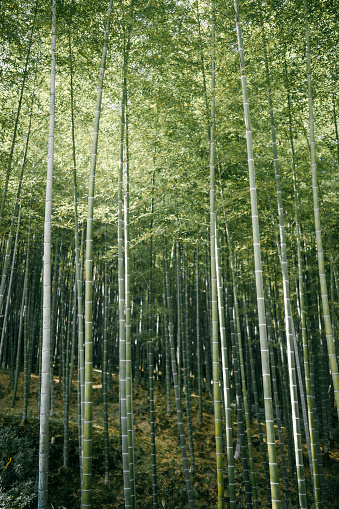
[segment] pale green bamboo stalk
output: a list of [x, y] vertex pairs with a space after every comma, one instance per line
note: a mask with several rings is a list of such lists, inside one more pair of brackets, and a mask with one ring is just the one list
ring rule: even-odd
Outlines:
[[153, 501], [152, 505], [153, 509], [157, 509], [158, 507], [157, 473], [156, 464], [156, 454], [155, 431], [154, 402], [153, 377], [154, 372], [153, 349], [153, 345], [152, 341], [148, 341], [148, 367], [149, 383], [150, 405], [150, 417], [151, 439], [151, 450], [152, 472], [152, 489]]
[[70, 398], [72, 394], [72, 385], [74, 366], [75, 349], [76, 335], [76, 322], [77, 304], [76, 306], [77, 300], [77, 288], [76, 273], [75, 271], [74, 283], [73, 287], [72, 318], [72, 338], [71, 342], [70, 361], [70, 371], [68, 379], [68, 391]]
[[[190, 372], [190, 360], [189, 337], [189, 328], [188, 305], [188, 298], [187, 253], [187, 244], [185, 244], [184, 259], [184, 289], [185, 311], [185, 318], [183, 344], [183, 355], [184, 371], [185, 387], [186, 405], [187, 427], [187, 431], [189, 444], [190, 460], [190, 473], [194, 474], [194, 457], [193, 434], [192, 414], [191, 395]], [[178, 242], [177, 244], [177, 250], [178, 248]]]
[[213, 391], [214, 401], [214, 413], [215, 429], [216, 451], [217, 482], [218, 494], [218, 509], [223, 509], [224, 505], [224, 490], [223, 469], [222, 446], [222, 429], [219, 380], [219, 357], [218, 334], [218, 317], [217, 294], [216, 260], [215, 255], [215, 235], [216, 223], [215, 200], [215, 148], [214, 144], [215, 130], [215, 2], [212, 0], [212, 11], [211, 30], [212, 34], [211, 49], [211, 63], [212, 67], [211, 86], [211, 132], [210, 141], [210, 241], [211, 263], [211, 310], [212, 332]]
[[51, 323], [50, 317], [51, 303], [51, 230], [52, 208], [52, 189], [54, 145], [55, 91], [55, 72], [56, 24], [56, 0], [52, 1], [52, 33], [51, 66], [50, 105], [50, 117], [46, 190], [45, 213], [44, 240], [43, 291], [43, 337], [42, 352], [41, 385], [40, 424], [39, 447], [39, 473], [38, 496], [38, 509], [47, 509], [48, 503], [48, 473], [49, 439], [49, 421], [50, 389]]
[[[320, 447], [319, 430], [319, 421], [317, 412], [318, 411], [314, 411], [313, 416], [317, 458], [321, 489], [322, 495], [323, 505], [324, 509], [328, 509], [328, 499], [323, 466], [322, 456], [322, 452]], [[312, 406], [314, 410], [317, 410], [316, 399], [315, 379], [314, 372], [314, 365], [313, 340], [311, 332], [312, 328], [310, 322], [310, 314], [306, 306], [306, 321], [307, 329], [309, 332], [309, 340], [308, 344], [309, 348], [309, 362], [310, 380], [311, 390]], [[318, 369], [318, 376], [320, 379], [320, 374]], [[305, 266], [306, 271], [307, 273], [307, 266]], [[317, 382], [317, 388], [319, 385]]]
[[228, 228], [228, 224], [225, 212], [224, 211], [229, 256], [229, 260], [232, 278], [233, 294], [235, 318], [235, 330], [239, 356], [240, 371], [244, 406], [246, 428], [249, 458], [251, 478], [253, 503], [255, 508], [258, 508], [257, 492], [255, 471], [252, 446], [250, 424], [248, 402], [244, 362], [242, 345], [238, 303], [237, 288], [235, 277], [235, 269], [233, 257], [233, 252], [231, 242], [230, 233]]
[[178, 375], [178, 379], [179, 395], [181, 395], [181, 361], [183, 356], [182, 352], [183, 348], [182, 325], [181, 324], [182, 306], [181, 301], [182, 303], [182, 298], [180, 288], [180, 260], [179, 243], [177, 243], [176, 256], [176, 280], [177, 302], [177, 357]]
[[280, 356], [279, 357], [279, 371], [281, 374], [281, 378], [283, 394], [285, 405], [284, 404], [285, 414], [285, 424], [287, 431], [288, 455], [289, 473], [290, 479], [294, 479], [294, 466], [295, 462], [294, 455], [292, 439], [293, 435], [292, 426], [292, 420], [290, 400], [288, 394], [288, 383], [289, 379], [288, 374], [288, 369], [286, 365], [285, 355], [285, 351], [283, 347], [283, 343], [282, 339], [284, 332], [280, 324], [282, 323], [280, 309], [277, 297], [276, 302], [276, 327], [278, 339]]
[[[166, 373], [166, 399], [167, 413], [167, 417], [170, 417], [171, 413], [171, 402], [170, 395], [171, 385], [170, 362], [171, 362], [170, 357], [170, 347], [168, 327], [168, 318], [166, 313], [164, 311], [163, 316], [164, 326], [165, 348]], [[163, 279], [163, 291], [162, 300], [164, 309], [166, 309], [167, 304], [166, 303], [166, 287], [165, 276]], [[179, 398], [180, 396], [180, 388], [179, 390]]]
[[205, 346], [205, 354], [206, 376], [206, 390], [208, 397], [212, 397], [211, 388], [211, 368], [210, 364], [211, 360], [211, 316], [210, 301], [209, 294], [210, 296], [210, 291], [209, 278], [207, 274], [205, 276], [205, 286], [206, 292], [205, 290], [206, 300], [206, 319], [207, 325], [206, 323]]
[[119, 382], [120, 396], [119, 394], [120, 408], [121, 440], [122, 448], [123, 469], [125, 509], [132, 507], [130, 473], [129, 466], [128, 443], [127, 409], [126, 392], [126, 334], [125, 311], [125, 292], [124, 269], [123, 242], [124, 233], [123, 230], [123, 178], [124, 156], [125, 111], [126, 103], [125, 97], [126, 93], [126, 78], [125, 74], [126, 58], [126, 51], [124, 47], [124, 64], [122, 89], [121, 118], [120, 143], [119, 178], [118, 187], [118, 277], [119, 299]]
[[78, 420], [79, 430], [79, 456], [81, 483], [81, 494], [83, 489], [83, 443], [84, 399], [84, 389], [85, 383], [84, 374], [85, 370], [84, 347], [84, 327], [83, 304], [83, 260], [84, 228], [82, 228], [81, 243], [81, 252], [80, 254], [79, 237], [78, 212], [77, 172], [76, 159], [75, 132], [74, 115], [73, 71], [72, 45], [70, 28], [69, 31], [70, 78], [71, 112], [72, 153], [73, 167], [74, 197], [74, 225], [75, 247], [76, 290], [77, 303], [75, 300], [75, 312], [77, 309], [78, 325], [78, 389], [77, 394], [78, 400], [79, 422]]
[[251, 485], [247, 455], [246, 444], [244, 430], [244, 423], [243, 418], [244, 414], [241, 396], [241, 382], [239, 370], [239, 360], [238, 345], [236, 335], [234, 300], [232, 292], [227, 287], [228, 309], [230, 317], [230, 321], [231, 341], [233, 357], [233, 370], [236, 401], [237, 423], [237, 442], [235, 454], [235, 459], [237, 459], [241, 456], [243, 469], [244, 483], [245, 499], [247, 508], [250, 509], [252, 505]]
[[301, 327], [303, 350], [304, 371], [308, 413], [310, 441], [311, 447], [313, 475], [314, 492], [316, 504], [321, 507], [320, 481], [318, 470], [318, 466], [316, 438], [316, 433], [313, 415], [313, 406], [314, 408], [310, 376], [309, 361], [306, 321], [304, 290], [304, 283], [302, 261], [301, 238], [301, 232], [299, 218], [299, 203], [296, 178], [296, 163], [293, 136], [292, 127], [291, 104], [291, 99], [289, 91], [287, 63], [285, 59], [285, 68], [286, 86], [288, 102], [289, 126], [289, 130], [292, 158], [293, 184], [294, 190], [295, 216], [297, 240], [298, 273], [300, 312]]
[[315, 225], [318, 264], [323, 316], [325, 329], [330, 368], [333, 382], [335, 399], [336, 403], [338, 418], [339, 416], [339, 378], [338, 367], [331, 321], [326, 280], [324, 256], [323, 250], [320, 219], [317, 176], [314, 128], [313, 105], [312, 91], [310, 47], [308, 17], [308, 8], [307, 1], [304, 0], [305, 20], [306, 48], [306, 62], [308, 90], [309, 115], [310, 137], [311, 159], [313, 200]]
[[131, 309], [130, 286], [130, 261], [129, 238], [129, 165], [128, 142], [128, 121], [127, 98], [127, 80], [126, 76], [127, 70], [127, 63], [129, 44], [128, 40], [126, 64], [124, 70], [125, 75], [124, 79], [125, 105], [126, 139], [126, 146], [124, 170], [124, 236], [125, 242], [124, 246], [125, 262], [125, 316], [126, 338], [126, 401], [127, 423], [128, 445], [128, 451], [130, 478], [131, 496], [131, 504], [134, 509], [136, 506], [135, 480], [134, 461], [134, 445], [133, 422], [132, 387], [132, 370], [131, 347]]
[[97, 155], [98, 139], [101, 105], [103, 83], [104, 77], [111, 15], [113, 0], [110, 0], [107, 17], [100, 71], [95, 116], [92, 147], [91, 163], [89, 180], [88, 203], [88, 210], [86, 240], [85, 283], [85, 392], [84, 396], [83, 451], [83, 480], [82, 503], [82, 509], [91, 508], [92, 502], [92, 393], [93, 371], [93, 333], [92, 329], [93, 291], [93, 222], [94, 200], [95, 175]]
[[64, 467], [67, 468], [69, 460], [69, 414], [70, 394], [69, 389], [70, 367], [70, 353], [71, 355], [70, 346], [71, 317], [72, 307], [72, 282], [71, 272], [69, 284], [69, 294], [67, 314], [67, 319], [65, 339], [65, 364], [63, 380], [63, 396], [64, 402], [63, 406], [64, 414], [64, 445], [63, 449]]
[[259, 410], [259, 404], [257, 384], [253, 354], [253, 350], [251, 342], [251, 337], [249, 329], [248, 316], [247, 316], [245, 295], [243, 293], [243, 302], [245, 323], [245, 327], [248, 345], [249, 351], [249, 355], [251, 370], [252, 387], [257, 424], [260, 443], [260, 449], [263, 462], [263, 466], [267, 484], [268, 490], [267, 496], [270, 497], [270, 484], [269, 469], [267, 460], [266, 449], [263, 438], [263, 433], [260, 419]]
[[232, 419], [231, 396], [229, 374], [229, 369], [227, 349], [224, 302], [223, 295], [223, 289], [221, 273], [221, 262], [219, 252], [217, 229], [215, 238], [216, 244], [216, 270], [217, 282], [218, 302], [219, 324], [221, 343], [222, 367], [223, 392], [224, 396], [225, 412], [226, 445], [227, 459], [230, 506], [231, 508], [236, 507], [236, 499], [235, 478], [234, 461], [233, 438]]
[[202, 366], [201, 359], [201, 351], [200, 328], [200, 313], [199, 304], [200, 306], [199, 297], [199, 289], [200, 285], [199, 272], [199, 248], [197, 243], [196, 252], [196, 335], [197, 341], [196, 345], [197, 367], [198, 396], [199, 414], [199, 426], [201, 426], [203, 421], [202, 420], [202, 375], [201, 371]]
[[[108, 283], [107, 260], [105, 260], [104, 267], [104, 317], [103, 340], [102, 376], [103, 405], [104, 419], [104, 442], [105, 479], [104, 481], [107, 485], [109, 481], [109, 443], [108, 420], [107, 386], [107, 372], [108, 350], [108, 342], [107, 338], [108, 324]], [[105, 248], [107, 243], [107, 225], [106, 223], [105, 238]]]
[[[15, 374], [13, 391], [11, 403], [11, 408], [14, 408], [15, 404], [17, 390], [20, 368], [22, 345], [23, 341], [21, 339], [23, 326], [24, 307], [26, 288], [28, 277], [28, 272], [29, 271], [25, 270], [25, 274], [24, 281], [22, 299], [20, 313], [19, 321], [18, 334], [18, 339], [16, 359], [16, 367]], [[26, 267], [27, 265], [27, 251], [26, 253]]]
[[16, 195], [11, 222], [8, 238], [6, 246], [4, 263], [2, 271], [1, 281], [0, 286], [0, 314], [1, 314], [3, 303], [4, 298], [5, 286], [7, 275], [7, 268], [9, 263], [14, 226], [18, 211], [19, 203], [21, 195], [21, 190], [23, 181], [23, 177], [26, 163], [29, 142], [31, 130], [31, 123], [33, 107], [33, 94], [32, 101], [30, 111], [28, 127], [26, 141], [21, 166], [21, 170], [18, 182], [17, 192]]
[[83, 223], [81, 241], [81, 254], [80, 263], [77, 264], [77, 284], [79, 293], [82, 292], [80, 297], [78, 293], [78, 372], [79, 376], [78, 378], [79, 390], [78, 394], [79, 398], [80, 422], [80, 428], [81, 446], [79, 452], [79, 456], [81, 480], [81, 494], [83, 489], [83, 462], [84, 440], [84, 419], [85, 397], [85, 361], [84, 328], [83, 296], [83, 285], [84, 263], [84, 245], [85, 229]]
[[[3, 354], [5, 343], [7, 344], [6, 340], [7, 326], [7, 321], [11, 300], [11, 291], [13, 279], [14, 270], [18, 240], [19, 229], [20, 225], [21, 211], [21, 199], [20, 201], [17, 222], [17, 228], [14, 247], [12, 255], [12, 260], [10, 276], [8, 285], [5, 311], [2, 324], [2, 329], [0, 347], [0, 360]], [[26, 286], [25, 302], [27, 303], [27, 284]], [[8, 334], [7, 335], [7, 341], [9, 341]], [[27, 309], [26, 311], [26, 317], [27, 315]], [[28, 242], [29, 245], [29, 239]]]
[[167, 266], [167, 262], [166, 247], [164, 251], [165, 284], [166, 288], [166, 299], [168, 311], [168, 322], [169, 342], [171, 355], [172, 373], [175, 397], [179, 435], [182, 456], [185, 481], [189, 507], [190, 509], [194, 509], [194, 505], [193, 494], [188, 465], [182, 416], [180, 396], [178, 385], [177, 368], [175, 354], [173, 331], [173, 325], [171, 315], [172, 306], [171, 301], [171, 296], [169, 286], [169, 282]]
[[[24, 308], [24, 353], [24, 379], [23, 402], [23, 410], [22, 421], [26, 423], [27, 417], [28, 398], [29, 388], [29, 341], [28, 318], [28, 312], [29, 308], [28, 303], [28, 295], [29, 279], [26, 285], [25, 299]], [[28, 274], [29, 269], [30, 245], [30, 227], [29, 225], [27, 248], [26, 269]], [[17, 243], [17, 237], [16, 240]]]
[[[290, 285], [289, 281], [284, 216], [280, 178], [279, 164], [275, 131], [273, 107], [271, 96], [271, 91], [270, 78], [266, 45], [265, 35], [263, 32], [263, 40], [268, 98], [270, 117], [272, 144], [274, 163], [277, 196], [280, 238], [280, 259], [283, 278], [283, 288], [284, 310], [285, 326], [287, 345], [290, 392], [290, 396], [292, 408], [292, 418], [295, 453], [297, 471], [299, 498], [299, 504], [302, 509], [307, 509], [307, 504], [305, 478], [303, 461], [299, 412], [299, 408], [295, 367], [297, 351], [297, 346], [294, 340], [293, 319], [290, 298]], [[305, 423], [306, 438], [308, 438], [308, 426], [307, 417], [305, 414]], [[309, 467], [312, 469], [312, 462]], [[302, 383], [300, 387], [302, 390]], [[308, 450], [310, 453], [310, 446]]]
[[238, 45], [243, 95], [244, 114], [245, 118], [249, 174], [250, 184], [252, 218], [253, 238], [257, 295], [261, 356], [266, 424], [270, 476], [272, 509], [278, 509], [281, 507], [278, 471], [277, 464], [272, 400], [268, 345], [267, 340], [266, 321], [261, 262], [260, 240], [255, 176], [250, 116], [247, 90], [242, 35], [239, 14], [239, 7], [238, 0], [235, 0], [234, 4], [235, 8]]
[[[269, 306], [266, 307], [267, 313], [267, 332], [271, 363], [271, 368], [273, 388], [273, 392], [275, 407], [276, 419], [278, 431], [281, 462], [282, 471], [284, 483], [285, 495], [285, 503], [290, 504], [290, 492], [289, 485], [286, 462], [284, 447], [284, 443], [282, 431], [280, 411], [280, 406], [278, 390], [276, 371], [276, 365], [274, 356], [273, 345], [273, 340], [272, 321], [271, 316], [269, 310]], [[272, 301], [270, 293], [269, 292], [269, 297], [266, 293], [266, 302], [268, 303]]]

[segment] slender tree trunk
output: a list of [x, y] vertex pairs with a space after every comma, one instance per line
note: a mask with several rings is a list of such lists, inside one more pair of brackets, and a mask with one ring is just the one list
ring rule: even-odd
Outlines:
[[52, 39], [51, 62], [50, 116], [48, 154], [45, 211], [44, 244], [43, 294], [43, 337], [42, 352], [41, 385], [40, 422], [39, 453], [39, 472], [38, 505], [38, 509], [47, 509], [48, 505], [48, 491], [49, 425], [50, 387], [50, 366], [51, 320], [50, 316], [51, 308], [51, 230], [52, 208], [52, 189], [54, 146], [55, 93], [55, 72], [56, 22], [56, 0], [53, 0], [52, 7]]
[[153, 505], [153, 509], [158, 509], [157, 479], [156, 458], [155, 428], [154, 407], [153, 375], [154, 369], [154, 360], [153, 345], [152, 341], [149, 341], [148, 346], [148, 363], [149, 383], [150, 405], [150, 417], [151, 439], [151, 449], [152, 471], [152, 483]]
[[[271, 96], [271, 91], [270, 78], [265, 35], [263, 31], [263, 40], [269, 108], [270, 115], [271, 131], [273, 153], [279, 218], [280, 243], [278, 251], [280, 259], [283, 278], [283, 287], [284, 309], [285, 325], [287, 345], [289, 376], [290, 394], [292, 409], [292, 418], [295, 447], [295, 452], [297, 471], [300, 507], [306, 509], [307, 505], [305, 480], [302, 449], [297, 388], [297, 375], [295, 370], [297, 350], [297, 346], [294, 340], [294, 332], [292, 311], [290, 297], [290, 285], [289, 280], [284, 216], [281, 187], [280, 184], [280, 174], [275, 129], [273, 106]], [[310, 453], [309, 437], [307, 416], [305, 411], [304, 416], [305, 431], [308, 442], [308, 452]], [[302, 390], [302, 383], [299, 377]], [[309, 467], [312, 469], [312, 462]], [[303, 396], [303, 389], [301, 393]]]
[[101, 64], [96, 107], [93, 137], [91, 164], [89, 180], [87, 228], [86, 239], [85, 285], [85, 383], [84, 406], [84, 426], [83, 433], [84, 437], [83, 450], [83, 480], [82, 503], [82, 509], [91, 508], [92, 502], [92, 392], [93, 370], [93, 332], [92, 328], [93, 292], [93, 222], [94, 200], [95, 175], [97, 155], [98, 138], [103, 84], [105, 69], [111, 15], [113, 0], [110, 0], [108, 11]]
[[[109, 443], [108, 420], [107, 388], [107, 372], [108, 350], [108, 342], [107, 338], [108, 326], [108, 283], [107, 260], [105, 260], [104, 267], [104, 318], [103, 341], [102, 377], [103, 400], [104, 420], [104, 445], [105, 467], [105, 484], [108, 484], [109, 478]], [[107, 232], [104, 237], [107, 238]], [[107, 231], [107, 224], [106, 229]]]
[[215, 55], [214, 51], [215, 43], [215, 2], [212, 1], [212, 66], [211, 101], [211, 121], [210, 154], [210, 239], [211, 261], [211, 291], [212, 297], [211, 301], [212, 339], [213, 377], [214, 411], [215, 428], [216, 450], [217, 474], [218, 496], [218, 509], [223, 509], [224, 505], [224, 488], [223, 473], [222, 442], [221, 409], [220, 400], [219, 369], [218, 321], [217, 292], [215, 245], [216, 216], [215, 209], [215, 150], [214, 146], [215, 124], [215, 106], [214, 102], [215, 90]]
[[253, 238], [257, 295], [261, 356], [261, 360], [263, 380], [266, 424], [270, 476], [272, 509], [280, 509], [281, 506], [276, 453], [272, 397], [268, 347], [267, 338], [265, 308], [263, 286], [261, 259], [259, 226], [255, 176], [251, 129], [250, 124], [250, 116], [247, 89], [241, 27], [239, 16], [239, 7], [238, 0], [235, 0], [236, 23], [243, 95], [244, 114], [245, 118], [249, 174], [250, 184], [252, 218]]
[[320, 282], [322, 306], [330, 368], [334, 387], [334, 394], [336, 403], [338, 418], [339, 416], [339, 378], [338, 367], [331, 321], [326, 280], [324, 257], [321, 232], [318, 190], [316, 162], [315, 140], [314, 131], [313, 102], [312, 93], [311, 70], [310, 43], [309, 38], [308, 15], [308, 8], [307, 1], [304, 0], [305, 18], [306, 46], [307, 79], [308, 87], [309, 116], [310, 134], [311, 160], [313, 198], [315, 225], [315, 229]]
[[232, 421], [231, 396], [229, 374], [229, 369], [226, 334], [224, 301], [223, 296], [223, 288], [221, 274], [221, 265], [218, 242], [217, 229], [216, 227], [216, 235], [215, 239], [216, 243], [216, 267], [219, 319], [221, 343], [222, 367], [223, 393], [224, 394], [226, 433], [226, 448], [227, 454], [228, 476], [230, 507], [236, 507], [236, 493], [235, 489], [234, 466], [233, 436]]
[[[134, 444], [133, 421], [132, 390], [132, 369], [131, 346], [131, 309], [130, 286], [130, 260], [129, 237], [129, 169], [128, 136], [128, 121], [127, 98], [127, 80], [125, 76], [124, 86], [125, 96], [125, 110], [126, 132], [126, 147], [124, 167], [124, 228], [125, 248], [124, 252], [125, 256], [125, 314], [126, 336], [126, 400], [127, 422], [128, 446], [129, 469], [130, 473], [131, 499], [132, 507], [136, 508], [135, 480], [134, 459]], [[127, 60], [124, 71], [126, 77], [127, 69]]]
[[[8, 286], [7, 293], [7, 297], [5, 311], [2, 324], [2, 329], [0, 347], [0, 361], [3, 354], [4, 348], [8, 343], [10, 339], [9, 340], [9, 335], [7, 332], [7, 320], [9, 312], [11, 301], [11, 293], [16, 254], [18, 242], [18, 237], [20, 224], [21, 212], [21, 199], [18, 212], [17, 229], [14, 247], [12, 256], [12, 260], [10, 276]], [[27, 290], [25, 296], [25, 298], [27, 294]], [[26, 312], [27, 315], [27, 309]]]
[[177, 369], [175, 357], [175, 353], [173, 331], [173, 325], [171, 315], [171, 311], [172, 307], [171, 302], [171, 297], [169, 287], [168, 272], [167, 267], [166, 250], [164, 250], [165, 277], [166, 287], [166, 299], [168, 311], [168, 320], [169, 342], [171, 356], [172, 372], [176, 405], [178, 423], [179, 435], [182, 456], [184, 473], [189, 507], [190, 509], [194, 509], [194, 504], [192, 488], [188, 466], [184, 432], [183, 426], [181, 406], [179, 391], [178, 386]]
[[198, 399], [199, 411], [199, 426], [201, 426], [203, 421], [202, 420], [202, 370], [201, 349], [200, 326], [200, 305], [199, 292], [200, 288], [199, 267], [199, 248], [197, 243], [196, 254], [196, 335], [197, 341], [196, 346], [197, 368]]

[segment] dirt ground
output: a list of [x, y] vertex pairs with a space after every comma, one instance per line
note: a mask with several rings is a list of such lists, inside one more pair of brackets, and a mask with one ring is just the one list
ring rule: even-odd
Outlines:
[[[104, 455], [103, 416], [101, 372], [95, 369], [93, 385], [93, 509], [124, 508], [121, 450], [119, 443], [118, 378], [115, 374], [113, 380], [113, 394], [109, 395], [110, 476], [108, 484], [104, 484]], [[154, 394], [156, 423], [156, 438], [158, 506], [167, 509], [176, 509], [188, 507], [178, 434], [178, 429], [173, 390], [171, 396], [171, 417], [166, 416], [166, 399], [160, 380], [155, 382]], [[54, 415], [50, 417], [50, 435], [51, 439], [50, 452], [49, 501], [54, 509], [70, 509], [79, 507], [80, 493], [80, 482], [78, 454], [77, 407], [76, 383], [73, 382], [70, 410], [70, 459], [68, 468], [63, 468], [63, 420], [62, 389], [56, 376], [54, 382], [56, 402]], [[203, 425], [198, 425], [198, 395], [192, 392], [193, 420], [193, 436], [195, 463], [194, 473], [191, 477], [194, 490], [194, 501], [197, 508], [214, 509], [217, 505], [217, 494], [213, 402], [204, 392], [203, 397]], [[134, 434], [135, 438], [135, 467], [137, 507], [148, 509], [152, 507], [150, 429], [149, 418], [149, 399], [147, 391], [141, 382], [137, 395], [133, 395]], [[22, 435], [30, 435], [36, 447], [38, 447], [39, 421], [38, 404], [38, 377], [32, 374], [27, 423], [21, 423], [23, 401], [22, 396], [22, 376], [20, 379], [15, 407], [11, 408], [11, 390], [9, 386], [9, 373], [2, 370], [0, 374], [0, 426], [16, 426]], [[323, 458], [329, 499], [329, 508], [339, 508], [339, 457], [338, 442], [332, 441], [330, 453]], [[253, 446], [260, 507], [270, 507], [266, 491], [266, 483], [262, 469], [258, 432], [255, 421], [252, 426]], [[235, 472], [238, 508], [245, 508], [244, 487], [241, 457], [235, 463]], [[291, 482], [292, 507], [298, 508], [295, 483]], [[188, 450], [185, 403], [185, 398], [182, 394], [182, 406], [186, 437], [186, 446]], [[226, 459], [224, 455], [225, 499], [228, 500], [227, 471]], [[309, 508], [313, 504], [311, 487], [308, 479]], [[309, 479], [309, 469], [305, 466], [305, 477]], [[284, 487], [281, 479], [281, 493], [284, 500]], [[234, 446], [236, 439], [236, 423], [234, 423]], [[304, 461], [307, 466], [307, 453], [304, 449]]]

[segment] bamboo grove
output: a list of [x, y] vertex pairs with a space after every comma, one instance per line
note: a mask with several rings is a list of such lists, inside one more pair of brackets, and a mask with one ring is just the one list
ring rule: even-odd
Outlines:
[[[71, 394], [76, 381], [81, 508], [92, 508], [93, 369], [101, 371], [104, 432], [102, 455], [108, 484], [110, 447], [108, 400], [113, 391], [113, 374], [119, 379], [119, 439], [126, 509], [140, 506], [136, 485], [133, 397], [141, 383], [148, 389], [153, 507], [161, 506], [157, 467], [154, 384], [161, 384], [167, 399], [167, 416], [176, 413], [183, 475], [187, 507], [196, 506], [194, 436], [192, 396], [197, 397], [199, 427], [203, 428], [203, 393], [213, 401], [215, 428], [215, 466], [218, 500], [209, 500], [207, 507], [240, 507], [234, 460], [241, 456], [245, 507], [331, 508], [323, 462], [338, 440], [339, 384], [338, 364], [339, 294], [338, 263], [339, 202], [338, 73], [339, 13], [331, 0], [241, 1], [120, 0], [107, 2], [69, 0], [0, 2], [1, 157], [0, 162], [1, 201], [0, 364], [8, 374], [15, 407], [19, 376], [23, 376], [23, 423], [28, 421], [31, 376], [39, 376], [38, 410], [40, 418], [38, 508], [48, 508], [49, 423], [54, 413], [56, 385], [62, 387], [64, 438], [62, 465], [67, 468], [69, 460], [69, 418]], [[265, 475], [264, 500], [259, 500], [258, 469]], [[261, 461], [254, 459], [253, 428], [259, 441]]]

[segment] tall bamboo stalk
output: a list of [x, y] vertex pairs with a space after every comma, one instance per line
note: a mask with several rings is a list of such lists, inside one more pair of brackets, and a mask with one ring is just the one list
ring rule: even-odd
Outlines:
[[192, 486], [188, 466], [185, 439], [182, 416], [181, 405], [178, 383], [177, 366], [176, 364], [173, 329], [173, 324], [171, 314], [172, 306], [167, 265], [167, 260], [166, 247], [165, 245], [164, 254], [165, 283], [166, 299], [168, 311], [168, 329], [170, 353], [171, 357], [172, 373], [176, 405], [178, 425], [180, 443], [183, 463], [183, 467], [189, 508], [194, 509], [194, 504]]
[[95, 175], [96, 167], [99, 127], [103, 84], [105, 69], [111, 15], [113, 0], [110, 0], [108, 11], [100, 70], [93, 135], [91, 163], [89, 180], [87, 225], [86, 240], [85, 283], [85, 377], [84, 414], [83, 433], [84, 437], [83, 446], [83, 479], [82, 502], [82, 509], [91, 508], [92, 502], [92, 393], [93, 371], [93, 326], [92, 322], [93, 318], [92, 314], [93, 306], [93, 223], [94, 201]]
[[239, 13], [239, 5], [238, 0], [234, 1], [236, 17], [236, 23], [241, 76], [246, 133], [248, 161], [251, 202], [254, 256], [255, 260], [255, 268], [259, 325], [261, 356], [261, 361], [263, 380], [265, 412], [270, 476], [272, 509], [278, 509], [281, 507], [278, 471], [277, 467], [275, 437], [271, 383], [267, 337], [265, 308], [261, 260], [259, 225], [259, 217], [257, 201], [254, 162], [249, 107], [246, 78], [242, 34]]
[[50, 362], [51, 318], [50, 314], [51, 310], [51, 230], [52, 208], [52, 186], [54, 151], [55, 88], [55, 59], [56, 37], [56, 0], [52, 1], [52, 33], [51, 66], [50, 105], [50, 115], [46, 191], [45, 212], [44, 241], [43, 291], [43, 338], [42, 351], [41, 384], [40, 423], [39, 448], [39, 474], [38, 497], [38, 509], [47, 509], [48, 503], [48, 467], [49, 445], [49, 417], [50, 395]]
[[323, 250], [321, 230], [318, 191], [316, 160], [315, 138], [314, 133], [313, 98], [312, 93], [311, 66], [310, 46], [308, 17], [308, 7], [307, 0], [304, 0], [305, 20], [306, 48], [306, 60], [307, 76], [308, 92], [309, 114], [310, 137], [311, 159], [312, 179], [313, 201], [314, 210], [315, 228], [320, 285], [323, 317], [325, 329], [330, 368], [334, 387], [334, 394], [336, 403], [338, 418], [339, 416], [339, 378], [338, 367], [331, 321], [326, 280], [324, 256]]
[[215, 198], [215, 142], [214, 138], [215, 134], [215, 2], [212, 0], [212, 19], [211, 30], [212, 34], [211, 49], [212, 80], [211, 83], [211, 119], [210, 142], [210, 240], [211, 262], [211, 297], [212, 342], [213, 382], [214, 410], [217, 472], [218, 500], [218, 509], [223, 509], [224, 505], [224, 492], [223, 469], [222, 446], [222, 428], [219, 379], [219, 353], [218, 330], [217, 280], [216, 273], [215, 235], [216, 225]]
[[218, 234], [218, 230], [216, 227], [215, 243], [216, 241], [216, 271], [217, 281], [218, 303], [219, 321], [221, 345], [222, 365], [222, 372], [223, 390], [225, 410], [226, 447], [227, 456], [228, 478], [230, 505], [231, 508], [236, 506], [235, 474], [234, 463], [233, 438], [231, 399], [231, 395], [229, 373], [230, 373], [228, 359], [224, 303], [222, 279], [221, 274], [221, 263], [219, 251]]
[[127, 70], [127, 58], [124, 70], [125, 115], [126, 133], [126, 143], [124, 167], [124, 228], [125, 280], [125, 316], [126, 338], [126, 400], [127, 422], [128, 448], [129, 467], [130, 473], [131, 499], [132, 507], [136, 507], [135, 481], [134, 460], [134, 445], [133, 422], [132, 397], [132, 369], [131, 346], [131, 307], [130, 284], [130, 270], [129, 225], [129, 180], [128, 125], [127, 92], [127, 80], [126, 76]]
[[[273, 106], [271, 94], [271, 88], [270, 77], [265, 35], [263, 30], [263, 41], [268, 99], [270, 118], [272, 144], [274, 163], [278, 209], [280, 238], [280, 259], [283, 278], [283, 291], [284, 307], [285, 329], [286, 333], [290, 396], [292, 408], [292, 418], [298, 485], [300, 508], [307, 509], [306, 489], [302, 450], [299, 410], [296, 373], [295, 369], [297, 350], [296, 342], [293, 341], [294, 337], [293, 318], [290, 297], [290, 286], [288, 268], [284, 214], [280, 181], [280, 173], [276, 139]], [[310, 452], [308, 424], [307, 417], [305, 411], [305, 429], [308, 440], [308, 451]], [[312, 462], [309, 467], [312, 469]]]

